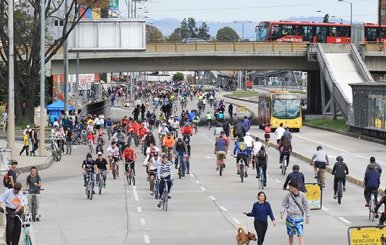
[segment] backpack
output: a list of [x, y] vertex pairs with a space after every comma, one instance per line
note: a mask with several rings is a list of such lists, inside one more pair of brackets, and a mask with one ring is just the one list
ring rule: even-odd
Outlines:
[[247, 150], [247, 146], [244, 142], [240, 142], [239, 144], [239, 148], [241, 152], [245, 152]]
[[259, 150], [257, 156], [258, 160], [262, 160], [261, 161], [265, 160], [266, 156], [265, 151], [263, 150]]
[[9, 172], [8, 172], [4, 175], [3, 180], [3, 184], [5, 188], [9, 188], [11, 187], [10, 184], [11, 186], [9, 176]]
[[283, 136], [281, 140], [282, 140], [282, 145], [285, 149], [289, 149], [291, 146], [291, 140], [287, 137]]

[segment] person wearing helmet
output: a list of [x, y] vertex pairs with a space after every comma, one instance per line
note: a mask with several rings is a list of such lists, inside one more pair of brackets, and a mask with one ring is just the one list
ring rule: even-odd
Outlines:
[[300, 172], [300, 168], [299, 165], [296, 164], [292, 166], [293, 172], [289, 174], [288, 175], [285, 182], [283, 186], [283, 190], [287, 190], [287, 187], [288, 183], [293, 182], [291, 183], [296, 182], [299, 187], [299, 190], [303, 192], [303, 193], [306, 192], [305, 185], [304, 186], [305, 180], [304, 173]]
[[125, 148], [123, 152], [122, 153], [122, 158], [125, 164], [125, 172], [127, 176], [129, 174], [128, 170], [129, 163], [130, 165], [130, 167], [134, 173], [134, 175], [136, 174], [135, 167], [135, 161], [137, 156], [134, 149], [129, 146], [131, 145], [125, 145]]
[[343, 185], [343, 191], [345, 191], [346, 181], [346, 175], [349, 174], [349, 171], [347, 166], [342, 156], [338, 156], [336, 159], [337, 161], [334, 165], [332, 172], [332, 173], [334, 176], [334, 188], [333, 186], [334, 192], [334, 197], [332, 198], [336, 199], [337, 198], [337, 194], [338, 182], [341, 181], [342, 181]]
[[325, 170], [327, 165], [329, 165], [329, 162], [328, 155], [323, 151], [322, 146], [318, 146], [317, 149], [317, 150], [314, 154], [311, 160], [311, 165], [314, 165], [314, 170], [315, 178], [317, 178], [317, 168], [321, 169], [322, 174], [323, 186], [324, 189], [325, 185], [326, 177]]
[[[379, 220], [379, 225], [385, 225], [386, 219], [386, 195], [384, 196], [383, 196], [377, 204], [374, 211], [375, 213], [374, 217], [377, 218], [379, 217], [378, 212], [379, 208], [383, 205], [384, 205], [384, 211], [383, 211]], [[386, 193], [386, 188], [384, 191], [385, 195]]]

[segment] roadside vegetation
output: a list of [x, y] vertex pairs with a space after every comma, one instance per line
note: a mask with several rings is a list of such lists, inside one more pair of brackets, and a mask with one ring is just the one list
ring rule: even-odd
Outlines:
[[343, 119], [331, 120], [333, 119], [313, 119], [309, 120], [306, 120], [305, 123], [310, 125], [315, 126], [323, 127], [327, 128], [344, 132], [349, 132], [349, 127], [350, 126], [346, 125], [346, 121]]
[[235, 91], [237, 92], [233, 92], [233, 93], [228, 95], [228, 96], [237, 98], [250, 97], [254, 97], [258, 96], [258, 92], [254, 91]]

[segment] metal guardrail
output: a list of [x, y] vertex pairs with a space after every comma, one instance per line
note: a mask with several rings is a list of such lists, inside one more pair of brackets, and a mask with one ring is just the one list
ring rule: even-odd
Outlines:
[[364, 47], [364, 49], [367, 53], [368, 51], [372, 52], [381, 52], [385, 53], [386, 51], [386, 43], [382, 43], [380, 44], [376, 42], [363, 42], [365, 43], [361, 43]]
[[355, 45], [353, 44], [351, 44], [351, 54], [354, 61], [354, 62], [359, 70], [360, 73], [363, 78], [365, 78], [366, 82], [374, 82], [374, 80], [369, 71], [358, 51]]
[[186, 44], [180, 43], [158, 42], [160, 43], [146, 43], [146, 52], [307, 52], [307, 42], [241, 42], [198, 42]]

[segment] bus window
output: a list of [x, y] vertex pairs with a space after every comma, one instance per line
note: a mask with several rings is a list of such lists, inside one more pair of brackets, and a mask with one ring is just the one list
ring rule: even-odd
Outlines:
[[269, 23], [263, 22], [265, 23], [260, 23], [258, 27], [257, 26], [256, 35], [256, 41], [267, 41], [268, 39], [268, 31]]
[[340, 26], [336, 27], [336, 30], [337, 36], [342, 37], [351, 37], [351, 27], [343, 26]]
[[329, 27], [323, 26], [317, 26], [316, 29], [317, 42], [322, 43], [326, 43], [327, 41], [327, 28]]
[[293, 35], [295, 34], [293, 28], [293, 26], [291, 25], [283, 25], [282, 32], [282, 34], [283, 36], [288, 35]]
[[300, 115], [300, 101], [297, 97], [297, 99], [282, 99], [278, 98], [273, 101], [273, 117], [280, 119], [291, 119], [298, 118]]
[[377, 41], [376, 40], [377, 30], [376, 28], [366, 28], [365, 31], [365, 35], [366, 41], [373, 42]]
[[303, 26], [303, 41], [313, 42], [312, 41], [312, 30], [311, 28], [313, 27], [309, 26]]
[[338, 36], [337, 33], [337, 27], [333, 26], [332, 25], [330, 32], [332, 37], [333, 36]]
[[272, 40], [276, 40], [280, 38], [281, 36], [282, 38], [282, 27], [279, 25], [274, 25], [272, 29]]

